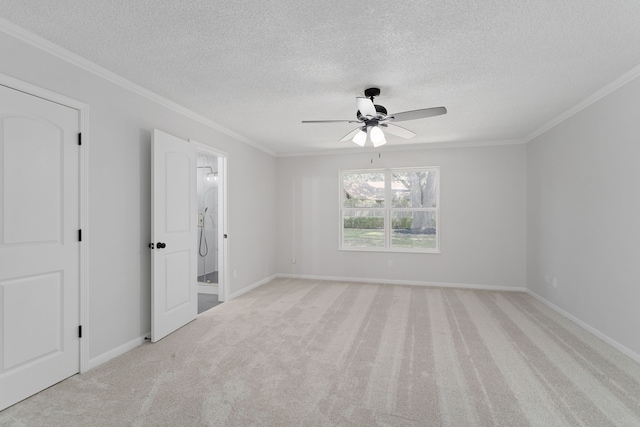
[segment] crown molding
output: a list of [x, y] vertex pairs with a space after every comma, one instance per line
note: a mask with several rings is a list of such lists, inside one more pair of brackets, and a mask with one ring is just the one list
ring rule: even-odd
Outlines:
[[286, 153], [278, 153], [267, 147], [223, 126], [212, 120], [187, 108], [180, 105], [118, 75], [23, 28], [0, 17], [0, 31], [93, 74], [195, 121], [275, 157], [297, 157], [369, 152], [418, 150], [429, 149], [471, 147], [518, 144], [527, 143], [553, 128], [589, 106], [640, 76], [640, 64], [582, 101], [541, 126], [522, 139], [491, 141], [460, 141], [428, 143], [379, 149], [341, 149]]
[[525, 142], [529, 142], [558, 125], [589, 106], [620, 88], [636, 78], [640, 77], [640, 64], [627, 72], [620, 77], [605, 86], [574, 106], [562, 113], [558, 116], [544, 124], [524, 138]]
[[195, 121], [273, 156], [277, 155], [274, 151], [203, 116], [128, 80], [123, 77], [100, 66], [41, 37], [0, 17], [0, 31], [43, 51], [128, 90]]

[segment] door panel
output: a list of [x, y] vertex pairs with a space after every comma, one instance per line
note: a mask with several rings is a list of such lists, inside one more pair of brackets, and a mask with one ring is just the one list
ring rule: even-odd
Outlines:
[[[62, 272], [56, 272], [8, 281], [2, 284], [4, 295], [4, 310], [6, 322], [4, 330], [4, 338], [5, 348], [3, 369], [9, 370], [27, 362], [32, 362], [39, 358], [46, 357], [62, 350], [61, 335], [62, 315], [63, 309], [61, 295]], [[26, 341], [24, 335], [24, 326], [33, 323], [38, 327], [31, 328], [31, 334]]]
[[[167, 283], [190, 283], [191, 279], [189, 275], [190, 271], [182, 267], [189, 264], [189, 259], [190, 255], [189, 251], [183, 251], [166, 255], [165, 260], [166, 279]], [[168, 312], [190, 302], [190, 286], [168, 286], [166, 289], [167, 293], [165, 310]]]
[[[50, 241], [60, 243], [62, 234], [62, 210], [61, 197], [63, 184], [62, 169], [64, 160], [60, 157], [63, 153], [64, 130], [51, 123], [32, 118], [16, 117], [7, 117], [3, 120], [5, 164], [4, 203], [4, 243], [34, 243]], [[38, 194], [37, 198], [24, 196]]]
[[5, 87], [0, 85], [0, 358], [0, 410], [79, 372], [79, 243], [77, 239], [79, 203], [79, 149], [77, 143], [79, 127], [79, 115], [77, 110]]
[[158, 130], [154, 130], [152, 148], [152, 241], [154, 245], [152, 252], [152, 316], [151, 341], [155, 342], [196, 318], [197, 312], [196, 205], [196, 148], [190, 143]]
[[166, 182], [166, 224], [165, 233], [172, 233], [189, 232], [190, 223], [190, 188], [191, 182], [189, 178], [192, 173], [191, 168], [190, 159], [187, 153], [179, 152], [167, 152], [165, 162]]

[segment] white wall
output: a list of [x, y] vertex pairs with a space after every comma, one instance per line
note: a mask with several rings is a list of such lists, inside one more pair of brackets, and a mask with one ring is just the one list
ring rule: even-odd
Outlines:
[[139, 338], [150, 331], [150, 253], [147, 247], [150, 237], [150, 151], [151, 129], [158, 128], [185, 139], [191, 138], [229, 153], [229, 233], [230, 271], [237, 271], [237, 279], [231, 274], [231, 294], [277, 273], [272, 247], [276, 237], [274, 225], [276, 219], [276, 161], [274, 157], [208, 127], [8, 35], [0, 31], [0, 73], [4, 74], [83, 102], [90, 106], [89, 177], [89, 229], [82, 234], [89, 239], [89, 264], [90, 324], [86, 335], [90, 341], [90, 359], [98, 358]]
[[[504, 145], [499, 146], [464, 148], [430, 149], [410, 151], [384, 151], [380, 160], [377, 154], [362, 152], [334, 155], [282, 158], [278, 158], [278, 228], [277, 265], [279, 273], [307, 276], [363, 278], [428, 283], [434, 282], [517, 288], [525, 288], [525, 229], [526, 149], [524, 145]], [[338, 171], [342, 169], [362, 169], [406, 166], [440, 166], [441, 194], [441, 254], [390, 253], [338, 251], [339, 218], [338, 207]], [[394, 268], [386, 267], [389, 259], [393, 260]], [[296, 256], [296, 264], [291, 263], [291, 256]]]
[[[640, 336], [637, 329], [640, 321], [640, 203], [640, 79], [635, 79], [527, 144], [528, 195], [527, 200], [527, 284], [532, 291], [636, 353], [640, 355]], [[549, 286], [545, 281], [545, 275], [558, 278], [558, 287]]]
[[[95, 359], [149, 332], [150, 266], [148, 244], [150, 236], [150, 130], [156, 127], [185, 139], [192, 138], [229, 153], [229, 239], [231, 294], [235, 293], [277, 273], [429, 283], [433, 282], [519, 288], [524, 286], [639, 354], [640, 339], [634, 328], [640, 321], [637, 303], [640, 299], [640, 220], [639, 163], [640, 153], [640, 83], [637, 79], [527, 144], [521, 145], [383, 152], [381, 160], [365, 152], [310, 157], [276, 158], [5, 34], [0, 31], [0, 72], [90, 105], [89, 178], [89, 239], [90, 358]], [[441, 254], [405, 254], [338, 251], [338, 170], [343, 169], [439, 165], [441, 169]], [[545, 274], [560, 279], [556, 290], [544, 282]], [[386, 260], [393, 259], [395, 266], [388, 269]]]

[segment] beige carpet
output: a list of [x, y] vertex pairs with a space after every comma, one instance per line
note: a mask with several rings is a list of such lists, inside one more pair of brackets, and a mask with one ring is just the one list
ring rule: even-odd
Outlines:
[[156, 344], [146, 344], [83, 375], [77, 375], [0, 413], [0, 426], [78, 426], [323, 425], [544, 426], [640, 426], [640, 365], [525, 294], [387, 285], [279, 279], [204, 313], [195, 321]]

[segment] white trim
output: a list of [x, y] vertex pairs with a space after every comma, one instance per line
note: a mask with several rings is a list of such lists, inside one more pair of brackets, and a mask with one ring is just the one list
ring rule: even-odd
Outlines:
[[85, 106], [79, 109], [80, 115], [80, 129], [82, 136], [82, 144], [80, 147], [80, 228], [83, 230], [82, 235], [82, 241], [80, 247], [80, 297], [81, 301], [80, 306], [80, 323], [83, 328], [83, 336], [80, 342], [81, 349], [80, 366], [80, 372], [83, 373], [90, 369], [89, 357], [90, 353], [90, 327], [89, 270], [90, 262], [89, 264], [90, 253], [89, 248], [91, 236], [89, 224], [89, 160], [90, 135], [89, 128], [89, 107]]
[[50, 101], [67, 106], [73, 109], [80, 110], [84, 108], [88, 108], [87, 104], [81, 102], [63, 95], [23, 81], [7, 75], [0, 73], [0, 84], [25, 93]]
[[278, 273], [275, 278], [282, 278], [305, 279], [342, 282], [356, 282], [382, 284], [403, 285], [413, 286], [432, 287], [453, 288], [494, 291], [503, 291], [526, 292], [525, 286], [519, 287], [496, 286], [488, 285], [457, 283], [443, 282], [421, 281], [398, 280], [386, 279], [328, 276], [289, 274]]
[[229, 296], [226, 301], [229, 301], [238, 297], [250, 291], [271, 281], [277, 278], [279, 276], [277, 275], [272, 275], [237, 291], [230, 295]]
[[219, 156], [219, 167], [221, 171], [221, 176], [223, 181], [222, 192], [222, 202], [223, 208], [220, 212], [222, 215], [222, 223], [221, 232], [219, 235], [222, 251], [222, 273], [219, 277], [219, 281], [222, 285], [218, 292], [218, 301], [225, 302], [230, 294], [231, 279], [230, 270], [230, 252], [229, 240], [223, 236], [229, 234], [229, 226], [230, 222], [228, 190], [229, 186], [229, 166], [230, 156]]
[[203, 116], [128, 80], [90, 61], [55, 44], [4, 19], [0, 18], [0, 30], [26, 43], [83, 69], [106, 80], [178, 113], [184, 116], [201, 123], [224, 134], [273, 156], [277, 155], [274, 151]]
[[112, 359], [130, 351], [144, 343], [150, 335], [150, 331], [149, 333], [134, 339], [126, 343], [104, 353], [94, 358], [90, 359], [88, 365], [90, 370]]
[[215, 147], [212, 146], [198, 141], [190, 138], [189, 141], [191, 143], [196, 147], [197, 151], [201, 151], [209, 153], [218, 156], [228, 157], [230, 155], [226, 151], [220, 150]]
[[[25, 93], [34, 96], [69, 107], [78, 111], [78, 127], [82, 135], [82, 144], [79, 151], [79, 228], [83, 230], [79, 253], [79, 323], [83, 328], [83, 336], [80, 340], [80, 358], [79, 372], [83, 373], [90, 369], [89, 356], [90, 352], [89, 339], [90, 341], [89, 310], [90, 305], [89, 294], [89, 241], [90, 237], [89, 228], [89, 217], [88, 200], [89, 190], [88, 186], [89, 164], [88, 150], [89, 146], [89, 105], [49, 90], [31, 84], [0, 73], [0, 84]], [[0, 18], [0, 27], [3, 22]]]
[[552, 303], [531, 290], [526, 288], [526, 292], [531, 296], [574, 323], [583, 328], [632, 359], [640, 364], [640, 355], [597, 329], [561, 308]]
[[365, 252], [369, 253], [373, 252], [386, 253], [401, 253], [416, 254], [437, 255], [442, 254], [442, 250], [422, 250], [403, 248], [361, 248], [357, 247], [351, 248], [340, 248], [339, 246], [338, 251], [351, 252]]
[[551, 120], [544, 124], [524, 138], [525, 142], [529, 142], [563, 122], [579, 112], [585, 109], [594, 103], [610, 94], [640, 76], [640, 65], [638, 65], [615, 80], [586, 98], [582, 101]]

